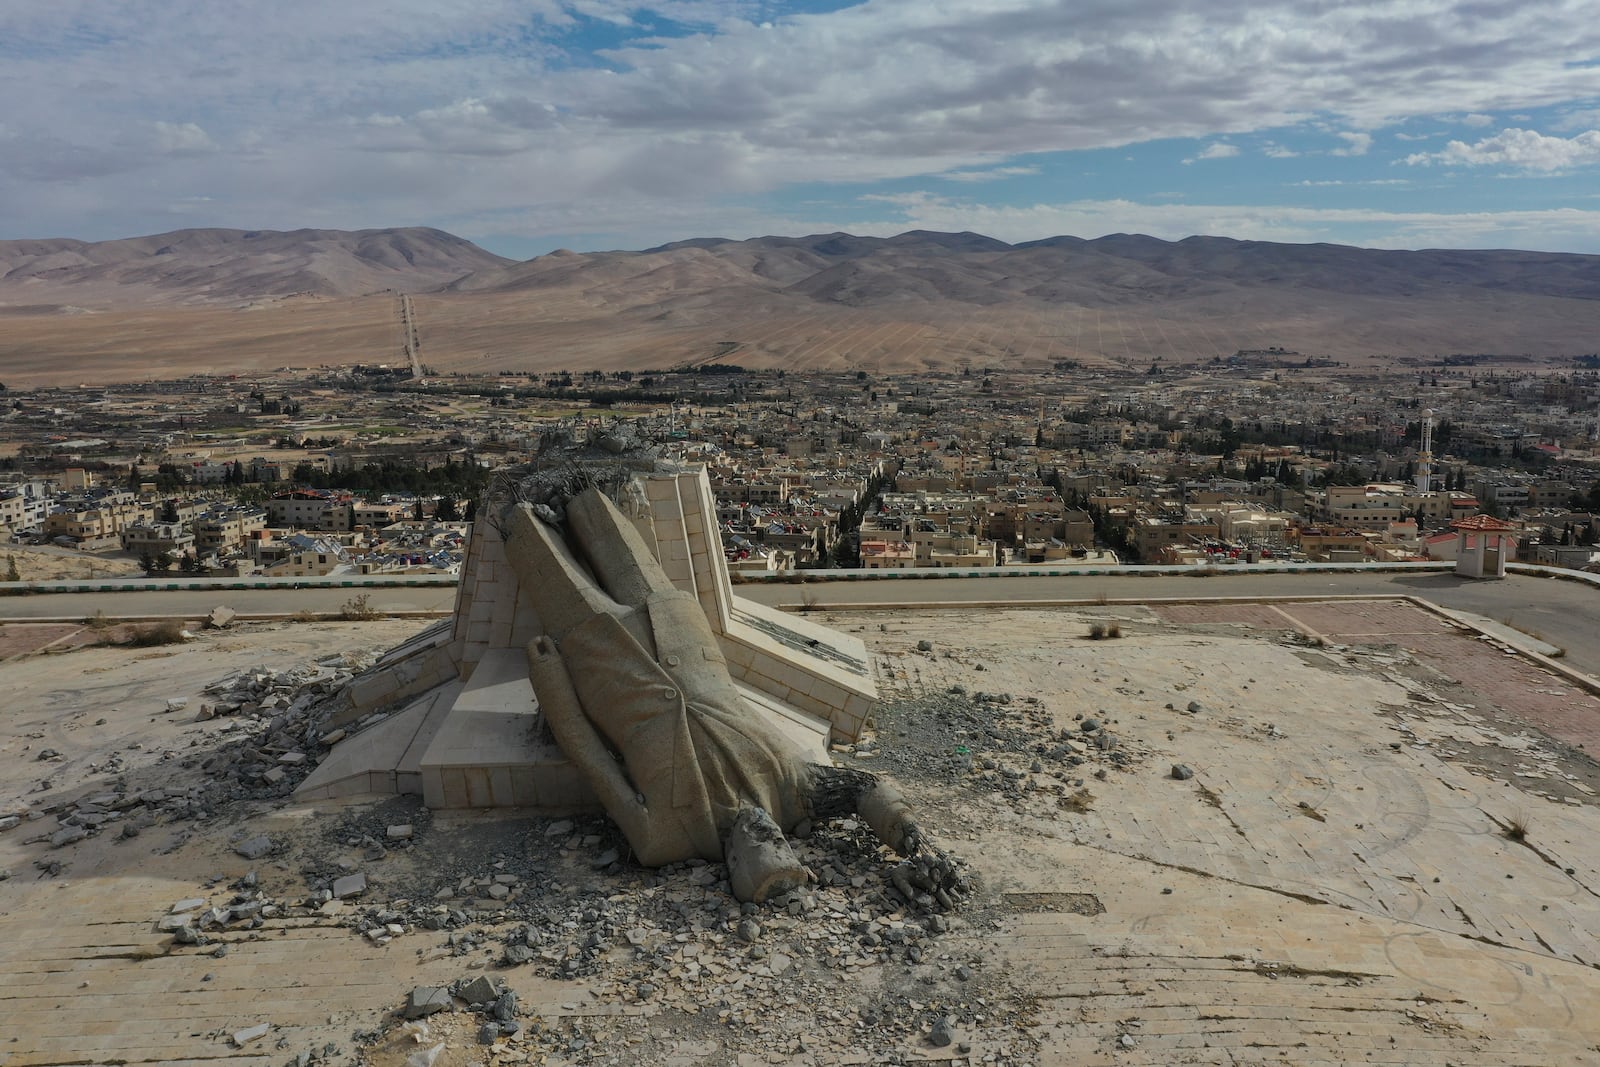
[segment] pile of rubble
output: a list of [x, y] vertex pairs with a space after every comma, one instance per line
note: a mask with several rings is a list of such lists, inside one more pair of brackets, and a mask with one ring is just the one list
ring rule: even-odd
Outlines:
[[1057, 717], [1036, 697], [1015, 698], [1009, 693], [971, 692], [957, 685], [947, 691], [896, 701], [880, 702], [874, 713], [876, 733], [851, 746], [836, 746], [835, 752], [881, 767], [903, 781], [918, 779], [953, 785], [1003, 801], [1019, 813], [1037, 814], [1052, 807], [1071, 809], [1085, 802], [1088, 777], [1105, 780], [1111, 771], [1133, 769], [1147, 754], [1147, 748], [1115, 727], [1118, 723], [1101, 715], [1074, 713], [1071, 725], [1056, 727]]
[[[447, 870], [454, 878], [432, 893], [399, 877], [389, 887], [406, 894], [385, 902], [363, 901], [344, 923], [370, 940], [443, 932], [443, 940], [420, 953], [422, 960], [455, 957], [466, 967], [535, 968], [551, 978], [583, 981], [588, 996], [613, 1008], [604, 1018], [571, 1018], [561, 1025], [524, 1025], [508, 1014], [503, 987], [485, 978], [413, 990], [393, 1021], [395, 1025], [441, 1011], [477, 1011], [476, 1039], [510, 1053], [558, 1055], [577, 1063], [605, 1062], [632, 1037], [649, 1040], [651, 1017], [665, 1014], [715, 1022], [724, 1048], [755, 1053], [796, 1046], [878, 1053], [884, 1063], [909, 1044], [971, 1043], [982, 1029], [990, 1054], [1023, 1041], [984, 999], [1002, 979], [961, 934], [970, 924], [990, 922], [985, 914], [950, 914], [906, 880], [905, 869], [856, 819], [818, 827], [795, 848], [816, 877], [811, 884], [761, 906], [734, 900], [724, 865], [696, 860], [649, 871], [619, 861], [614, 827], [598, 819], [549, 822], [476, 871]], [[814, 1022], [803, 1032], [770, 1016], [772, 1004], [805, 1004]], [[417, 866], [435, 866], [425, 854]]]
[[342, 705], [341, 695], [346, 685], [371, 662], [370, 656], [343, 655], [329, 657], [312, 665], [279, 672], [256, 668], [225, 677], [206, 687], [205, 694], [212, 699], [200, 705], [199, 718], [205, 720], [225, 716], [239, 717], [239, 722], [225, 727], [214, 736], [220, 745], [200, 766], [212, 778], [224, 779], [258, 796], [287, 796], [317, 764], [322, 753], [351, 733], [384, 718], [381, 714], [369, 716], [350, 729], [324, 729], [331, 713]]
[[[161, 786], [142, 785], [127, 771], [123, 757], [118, 753], [88, 770], [104, 777], [88, 786], [88, 794], [52, 802], [27, 804], [0, 813], [0, 832], [54, 817], [53, 827], [24, 839], [59, 849], [113, 829], [121, 841], [154, 827], [209, 818], [242, 802], [287, 797], [333, 743], [385, 717], [374, 714], [346, 729], [325, 730], [328, 717], [343, 704], [342, 694], [347, 683], [373, 660], [374, 652], [332, 655], [309, 665], [282, 671], [259, 667], [226, 676], [207, 686], [196, 720], [229, 719], [190, 744], [193, 751], [168, 750], [159, 757]], [[187, 713], [190, 701], [179, 697], [165, 702], [164, 714]], [[35, 865], [48, 873], [59, 873], [59, 861], [45, 859]], [[42, 762], [60, 758], [52, 749], [42, 749], [36, 758]], [[46, 777], [35, 791], [48, 794], [57, 783]]]

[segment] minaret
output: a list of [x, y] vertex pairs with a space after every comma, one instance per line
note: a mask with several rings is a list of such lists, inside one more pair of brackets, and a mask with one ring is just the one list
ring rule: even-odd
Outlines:
[[1432, 463], [1431, 447], [1433, 424], [1433, 409], [1426, 409], [1422, 411], [1421, 436], [1415, 479], [1416, 488], [1424, 493], [1431, 491]]

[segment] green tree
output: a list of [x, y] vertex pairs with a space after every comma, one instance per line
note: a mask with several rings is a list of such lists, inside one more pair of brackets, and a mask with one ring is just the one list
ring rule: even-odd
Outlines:
[[6, 559], [7, 566], [4, 580], [8, 582], [17, 582], [21, 581], [20, 570], [13, 554], [8, 553]]

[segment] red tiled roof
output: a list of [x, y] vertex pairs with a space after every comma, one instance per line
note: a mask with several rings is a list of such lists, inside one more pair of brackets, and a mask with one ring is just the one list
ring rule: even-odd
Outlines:
[[1450, 524], [1453, 529], [1477, 532], [1506, 532], [1519, 531], [1521, 526], [1484, 514], [1478, 514], [1454, 521]]

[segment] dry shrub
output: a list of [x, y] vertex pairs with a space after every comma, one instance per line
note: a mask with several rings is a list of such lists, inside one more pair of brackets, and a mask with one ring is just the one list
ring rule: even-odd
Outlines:
[[363, 593], [353, 597], [342, 606], [340, 612], [340, 618], [345, 621], [369, 621], [381, 617], [381, 613], [370, 604], [370, 595]]
[[124, 643], [134, 647], [153, 647], [181, 643], [184, 639], [184, 628], [181, 620], [169, 619], [133, 628]]

